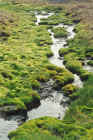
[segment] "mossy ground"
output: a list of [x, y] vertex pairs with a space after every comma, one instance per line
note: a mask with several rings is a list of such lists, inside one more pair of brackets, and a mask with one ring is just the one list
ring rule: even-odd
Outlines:
[[[79, 74], [82, 79], [86, 81], [83, 88], [78, 91], [74, 93], [70, 96], [72, 100], [74, 100], [71, 104], [69, 109], [63, 121], [58, 120], [54, 118], [50, 118], [46, 117], [30, 121], [26, 123], [21, 126], [15, 131], [9, 134], [11, 140], [25, 140], [36, 139], [61, 140], [93, 140], [93, 98], [93, 75], [83, 70], [82, 63], [85, 59], [93, 59], [93, 51], [92, 47], [93, 41], [93, 35], [92, 26], [93, 21], [91, 17], [86, 15], [93, 12], [93, 4], [87, 3], [64, 5], [67, 9], [68, 13], [62, 12], [62, 8], [57, 8], [53, 6], [32, 6], [28, 4], [19, 4], [14, 2], [13, 4], [5, 2], [0, 2], [0, 8], [1, 14], [3, 12], [3, 16], [2, 20], [4, 24], [1, 23], [0, 54], [1, 52], [0, 59], [0, 106], [7, 105], [16, 104], [18, 108], [26, 108], [27, 104], [40, 99], [37, 92], [39, 91], [40, 86], [40, 82], [45, 82], [52, 78], [55, 80], [55, 83], [59, 83], [57, 88], [62, 88], [62, 87], [66, 81], [66, 85], [73, 81], [73, 75], [68, 71], [57, 67], [50, 64], [47, 57], [50, 53], [50, 49], [51, 39], [45, 25], [42, 25], [38, 27], [35, 24], [36, 19], [32, 11], [34, 10], [47, 10], [56, 11], [57, 14], [50, 17], [46, 21], [48, 25], [52, 25], [57, 24], [63, 22], [66, 24], [72, 24], [74, 20], [74, 22], [82, 21], [75, 27], [76, 34], [75, 38], [68, 41], [68, 46], [67, 50], [64, 50], [64, 61], [67, 68], [73, 72]], [[42, 34], [43, 38], [40, 37]], [[70, 76], [65, 76], [68, 74]]]
[[88, 65], [93, 66], [93, 60], [89, 60], [87, 63]]
[[61, 27], [57, 27], [55, 28], [54, 29], [53, 27], [52, 32], [54, 32], [54, 37], [57, 38], [65, 37], [63, 38], [67, 37], [68, 33], [65, 28]]
[[43, 138], [44, 140], [48, 139], [49, 140], [61, 140], [59, 139], [64, 140], [88, 140], [86, 139], [92, 140], [93, 138], [92, 131], [93, 133], [93, 111], [92, 113], [93, 107], [92, 99], [93, 97], [93, 85], [92, 87], [93, 79], [93, 74], [87, 81], [84, 85], [84, 87], [70, 96], [71, 98], [75, 100], [75, 101], [72, 102], [69, 109], [66, 114], [63, 120], [62, 121], [54, 118], [46, 117], [41, 118], [29, 121], [18, 128], [17, 130], [10, 133], [9, 136], [11, 140], [28, 140], [32, 139], [34, 140], [36, 138], [40, 140]]
[[[53, 12], [55, 12], [55, 14], [51, 16], [46, 19], [41, 19], [41, 20], [40, 24], [45, 25], [58, 25], [59, 23], [63, 23], [67, 25], [72, 25], [73, 23], [72, 17], [68, 15], [67, 17], [66, 15], [67, 11], [64, 11], [66, 10], [62, 7], [57, 8], [57, 5], [56, 7], [54, 6], [52, 7], [50, 7], [50, 11]], [[48, 6], [47, 9], [49, 9]], [[54, 7], [54, 8], [53, 9], [53, 7]], [[46, 10], [46, 9], [45, 8], [45, 10]]]
[[2, 16], [1, 15], [1, 19], [0, 28], [1, 28], [0, 33], [1, 35], [0, 40], [1, 38], [0, 45], [0, 96], [0, 106], [9, 105], [16, 105], [16, 109], [26, 109], [27, 105], [30, 104], [30, 105], [35, 101], [40, 102], [40, 98], [37, 92], [39, 91], [40, 87], [40, 82], [45, 81], [47, 81], [50, 77], [49, 73], [47, 71], [46, 64], [49, 63], [47, 57], [50, 53], [50, 48], [49, 44], [53, 43], [52, 42], [48, 32], [47, 31], [45, 26], [38, 26], [40, 27], [35, 26], [35, 23], [36, 19], [33, 13], [29, 12], [32, 10], [30, 6], [26, 6], [18, 4], [19, 5], [13, 5], [10, 3], [4, 2], [0, 2], [0, 7], [1, 11], [0, 12]]
[[[49, 63], [48, 57], [52, 56], [53, 55], [51, 51], [50, 46], [52, 42], [49, 32], [47, 30], [48, 27], [46, 25], [42, 25], [38, 26], [35, 25], [36, 19], [34, 12], [34, 11], [38, 10], [38, 12], [40, 12], [45, 9], [48, 13], [50, 10], [59, 12], [63, 10], [57, 7], [38, 6], [34, 6], [30, 4], [15, 3], [7, 1], [1, 1], [0, 4], [0, 10], [1, 16], [0, 29], [1, 27], [0, 34], [1, 38], [0, 45], [0, 86], [1, 84], [0, 91], [0, 106], [15, 105], [15, 110], [25, 109], [32, 108], [33, 104], [40, 104], [40, 98], [38, 93], [39, 93], [41, 85], [41, 82], [47, 82], [50, 78], [54, 79], [55, 85], [56, 87], [60, 87], [60, 85], [64, 85], [73, 81], [73, 75], [69, 71], [58, 68]], [[49, 69], [48, 65], [50, 65], [53, 69]], [[59, 70], [61, 76], [58, 77]], [[58, 85], [56, 81], [60, 81]], [[68, 76], [65, 76], [66, 72]]]
[[[37, 137], [35, 138], [38, 138], [38, 134], [41, 140], [42, 134], [46, 136], [48, 140], [52, 140], [51, 139], [55, 140], [55, 138], [59, 140], [61, 139], [66, 140], [69, 138], [71, 140], [73, 139], [74, 140], [73, 138], [76, 138], [76, 135], [77, 132], [81, 134], [81, 136], [84, 136], [86, 134], [86, 130], [82, 127], [78, 127], [74, 125], [74, 126], [71, 124], [66, 124], [61, 121], [54, 118], [47, 117], [43, 117], [45, 118], [42, 118], [30, 121], [26, 123], [22, 126], [16, 131], [10, 133], [9, 136], [11, 140], [16, 140], [16, 139], [21, 140], [21, 139], [26, 140], [29, 140], [33, 138], [33, 133], [35, 137], [37, 133]], [[29, 132], [30, 130], [30, 133], [29, 138], [28, 136]], [[28, 139], [26, 138], [28, 137]], [[76, 133], [75, 132], [76, 130]], [[13, 139], [12, 138], [13, 136]]]
[[73, 93], [77, 91], [78, 87], [72, 84], [69, 84], [65, 86], [62, 88], [62, 90], [64, 93], [64, 95], [68, 95], [69, 96]]

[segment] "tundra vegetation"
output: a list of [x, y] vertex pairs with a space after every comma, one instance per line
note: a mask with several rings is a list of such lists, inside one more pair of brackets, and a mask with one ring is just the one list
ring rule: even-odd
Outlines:
[[[1, 89], [0, 96], [0, 107], [3, 107], [3, 111], [12, 113], [12, 111], [19, 112], [19, 110], [25, 111], [34, 107], [37, 107], [40, 103], [40, 98], [39, 93], [41, 88], [42, 82], [47, 82], [50, 78], [54, 80], [54, 88], [61, 89], [61, 87], [69, 83], [73, 82], [74, 78], [72, 73], [66, 69], [60, 68], [57, 67], [49, 63], [48, 57], [52, 56], [53, 54], [51, 51], [50, 46], [52, 42], [50, 35], [47, 29], [49, 28], [48, 26], [44, 25], [36, 26], [35, 24], [36, 20], [35, 13], [38, 9], [39, 14], [43, 10], [47, 12], [55, 12], [60, 13], [61, 10], [62, 12], [62, 8], [54, 7], [50, 6], [50, 7], [45, 6], [39, 7], [41, 6], [34, 6], [24, 3], [24, 4], [11, 1], [2, 1], [0, 4], [1, 21], [0, 26], [0, 38], [1, 42], [0, 43], [0, 80], [1, 86], [0, 91]], [[67, 34], [67, 32], [62, 27], [62, 31], [61, 34]], [[63, 12], [61, 16], [61, 13], [59, 17], [60, 19], [60, 16], [64, 17], [64, 13]], [[11, 112], [11, 106], [13, 107], [14, 111], [12, 110]], [[50, 17], [54, 19], [53, 15]]]
[[64, 27], [55, 27], [57, 28], [53, 28], [52, 30], [54, 33], [54, 37], [56, 38], [67, 37], [68, 33]]
[[[7, 107], [4, 111], [9, 113], [9, 107], [14, 106], [14, 111], [19, 113], [19, 110], [26, 110], [31, 109], [36, 106], [40, 104], [40, 98], [39, 94], [42, 82], [46, 82], [53, 78], [54, 83], [53, 88], [64, 91], [65, 95], [70, 97], [72, 101], [66, 114], [63, 120], [59, 120], [54, 118], [49, 117], [45, 117], [29, 121], [20, 126], [16, 131], [10, 132], [9, 137], [12, 140], [28, 140], [32, 139], [45, 140], [92, 140], [93, 138], [93, 74], [83, 69], [83, 65], [86, 60], [88, 65], [93, 65], [93, 1], [83, 2], [68, 2], [68, 4], [53, 4], [49, 4], [45, 2], [41, 2], [26, 0], [20, 0], [12, 1], [8, 0], [0, 1], [0, 107]], [[61, 49], [59, 52], [60, 56], [64, 56], [64, 63], [67, 69], [57, 67], [49, 63], [48, 57], [53, 55], [50, 49], [52, 42], [50, 35], [47, 30], [52, 25], [57, 25], [60, 23], [71, 25], [75, 22], [77, 24], [75, 28], [76, 35], [74, 39], [70, 39], [67, 41], [68, 45], [68, 48]], [[56, 13], [47, 19], [42, 19], [39, 26], [35, 26], [36, 19], [34, 11], [41, 13], [41, 11], [52, 12]], [[74, 78], [73, 73], [77, 73], [84, 82], [83, 88], [79, 89], [72, 84]], [[58, 32], [58, 36], [61, 35], [67, 34], [62, 27], [62, 31]], [[55, 32], [56, 29], [51, 29]]]

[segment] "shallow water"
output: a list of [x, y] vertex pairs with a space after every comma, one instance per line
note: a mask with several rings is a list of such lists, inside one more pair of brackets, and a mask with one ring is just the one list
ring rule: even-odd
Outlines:
[[18, 126], [17, 122], [14, 120], [10, 120], [12, 121], [4, 120], [2, 117], [0, 120], [0, 140], [8, 140], [8, 136], [7, 138], [9, 132], [16, 129]]
[[63, 59], [60, 59], [59, 52], [60, 49], [63, 48], [66, 43], [66, 39], [62, 38], [57, 39], [54, 37], [54, 33], [50, 30], [48, 30], [51, 35], [51, 36], [53, 43], [51, 46], [51, 49], [54, 55], [49, 59], [51, 63], [57, 66], [61, 67], [65, 67], [63, 63]]
[[[57, 91], [52, 91], [54, 90], [49, 91], [48, 89], [44, 91], [43, 90], [42, 96], [43, 94], [47, 97], [42, 99], [41, 100], [41, 105], [36, 109], [34, 109], [28, 112], [28, 116], [29, 120], [45, 116], [49, 116], [54, 117], [61, 119], [63, 118], [65, 113], [67, 109], [67, 106], [66, 106], [59, 104], [63, 101], [68, 99], [68, 98], [63, 96], [63, 94]], [[61, 67], [65, 67], [63, 63], [61, 62], [64, 60], [60, 60], [59, 57], [59, 52], [58, 54], [59, 49], [63, 47], [66, 43], [66, 39], [62, 38], [64, 39], [61, 38], [57, 39], [54, 38], [54, 35], [51, 30], [48, 30], [51, 35], [52, 41], [53, 41], [53, 45], [51, 45], [51, 49], [54, 55], [54, 56], [49, 59], [51, 63], [56, 65], [57, 66]], [[36, 25], [39, 25], [40, 21], [40, 19], [44, 18], [48, 18], [50, 16], [54, 14], [52, 13], [47, 14], [49, 15], [39, 15], [36, 13], [37, 20]], [[47, 95], [49, 96], [46, 96]]]
[[[41, 100], [41, 105], [36, 109], [34, 109], [28, 112], [28, 116], [29, 120], [45, 116], [50, 116], [55, 117], [61, 119], [64, 117], [65, 113], [68, 108], [67, 104], [66, 103], [69, 99], [66, 97], [61, 93], [60, 92], [51, 90], [49, 91], [47, 87], [47, 90], [43, 91], [42, 96], [43, 94], [47, 97], [42, 99]], [[67, 38], [56, 38], [54, 37], [54, 33], [53, 33], [50, 28], [48, 31], [50, 33], [53, 44], [51, 45], [51, 49], [54, 55], [50, 58], [49, 59], [50, 62], [55, 65], [60, 67], [64, 67], [65, 69], [65, 65], [63, 64], [64, 58], [60, 58], [59, 53], [60, 48], [64, 48], [67, 43], [67, 39], [69, 39], [74, 38], [75, 34], [73, 30], [74, 29], [74, 25], [70, 26], [64, 25], [65, 24], [60, 24], [56, 26], [52, 26], [55, 27], [65, 27], [67, 30], [69, 34]], [[76, 75], [74, 75], [75, 79], [73, 83], [79, 87], [82, 87], [83, 85], [83, 84], [78, 75], [74, 74]], [[49, 15], [39, 15], [36, 13], [37, 20], [36, 25], [39, 25], [40, 21], [40, 19], [44, 18], [48, 18], [50, 16], [54, 14], [52, 13], [47, 14]]]
[[51, 35], [52, 40], [53, 42], [53, 46], [52, 44], [51, 49], [54, 55], [50, 58], [50, 62], [55, 65], [61, 67], [65, 67], [65, 65], [63, 63], [64, 59], [62, 57], [61, 59], [59, 55], [59, 51], [61, 48], [65, 48], [65, 46], [67, 43], [67, 39], [69, 39], [74, 38], [75, 34], [74, 30], [73, 32], [74, 26], [75, 25], [71, 26], [68, 26], [63, 24], [59, 24], [59, 25], [53, 27], [65, 27], [69, 34], [67, 38], [56, 38], [54, 37], [54, 33], [50, 30], [48, 30]]
[[85, 61], [85, 65], [82, 67], [89, 72], [93, 72], [93, 66], [88, 65], [87, 62], [89, 61]]
[[55, 117], [61, 119], [64, 117], [65, 112], [67, 108], [67, 106], [60, 105], [61, 101], [64, 101], [64, 97], [66, 101], [66, 98], [61, 94], [63, 93], [59, 93], [56, 91], [52, 91], [54, 92], [51, 92], [50, 96], [49, 96], [46, 98], [41, 100], [41, 104], [37, 109], [33, 109], [33, 110], [28, 112], [29, 120], [31, 119], [40, 118], [38, 117], [48, 116]]
[[19, 115], [15, 116], [13, 115], [6, 118], [5, 116], [5, 118], [2, 116], [0, 116], [0, 140], [9, 140], [8, 135], [8, 133], [16, 129], [17, 127], [18, 129], [18, 127], [24, 118], [24, 116], [17, 116]]
[[74, 74], [74, 80], [73, 85], [75, 85], [79, 88], [82, 88], [83, 87], [83, 83], [80, 78], [77, 74]]
[[42, 14], [37, 14], [39, 13], [35, 12], [36, 19], [37, 17], [36, 25], [39, 25], [41, 19], [44, 19], [42, 18], [46, 19], [50, 16], [51, 16], [55, 13], [50, 13], [46, 14], [43, 10]]

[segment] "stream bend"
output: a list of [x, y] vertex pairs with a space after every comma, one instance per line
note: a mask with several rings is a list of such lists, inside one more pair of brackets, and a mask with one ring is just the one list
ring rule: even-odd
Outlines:
[[[49, 91], [49, 84], [47, 83], [44, 88], [45, 89], [42, 93], [43, 96], [43, 94], [47, 97], [42, 99], [41, 100], [41, 105], [36, 109], [34, 109], [28, 112], [28, 116], [29, 120], [45, 116], [49, 116], [59, 118], [57, 119], [62, 119], [64, 117], [65, 113], [68, 108], [67, 104], [66, 103], [69, 99], [69, 98], [64, 96], [63, 94], [58, 91], [52, 90], [51, 88], [53, 87], [50, 87], [51, 90]], [[65, 65], [63, 64], [64, 58], [61, 58], [60, 60], [59, 51], [60, 49], [65, 47], [66, 43], [67, 45], [67, 40], [73, 38], [74, 38], [75, 34], [74, 29], [74, 25], [70, 26], [62, 24], [61, 24], [53, 26], [54, 28], [57, 27], [65, 27], [67, 31], [69, 34], [67, 38], [56, 38], [55, 39], [54, 34], [50, 28], [48, 31], [50, 33], [53, 44], [51, 46], [51, 51], [53, 52], [53, 56], [49, 58], [50, 63], [55, 65], [59, 67], [64, 67], [65, 69]], [[36, 25], [38, 25], [39, 27], [40, 20], [45, 18], [45, 19], [54, 14], [55, 13], [42, 14], [44, 13], [40, 14], [36, 13], [35, 12], [37, 20]], [[78, 75], [74, 74], [74, 80], [73, 84], [78, 86], [79, 88], [83, 86], [83, 84]], [[63, 103], [63, 104], [60, 103], [64, 102]], [[46, 87], [47, 85], [47, 88]]]

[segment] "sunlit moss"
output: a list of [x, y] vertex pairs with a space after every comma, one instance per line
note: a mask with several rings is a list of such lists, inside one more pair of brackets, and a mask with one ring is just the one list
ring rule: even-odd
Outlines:
[[57, 28], [53, 28], [52, 30], [54, 33], [55, 38], [66, 37], [67, 37], [68, 33], [65, 28], [61, 27], [55, 27]]
[[73, 93], [73, 92], [77, 92], [75, 91], [79, 88], [78, 87], [72, 84], [69, 84], [65, 86], [62, 88], [62, 92], [63, 91], [65, 95], [69, 95]]
[[88, 61], [88, 65], [89, 65], [93, 66], [93, 60], [89, 60], [91, 61]]
[[[54, 6], [43, 6], [38, 7], [27, 4], [16, 4], [16, 2], [8, 3], [6, 2], [0, 3], [1, 14], [4, 18], [3, 23], [4, 24], [0, 23], [1, 35], [0, 42], [1, 40], [0, 49], [0, 106], [4, 106], [5, 111], [7, 112], [11, 109], [10, 106], [13, 106], [14, 111], [21, 110], [26, 110], [33, 107], [38, 103], [40, 103], [40, 98], [38, 94], [38, 90], [40, 89], [40, 82], [47, 82], [51, 77], [54, 81], [54, 88], [59, 90], [64, 86], [63, 90], [70, 93], [77, 89], [71, 84], [75, 78], [72, 73], [65, 69], [60, 68], [50, 64], [47, 57], [53, 56], [50, 50], [50, 46], [52, 43], [50, 36], [47, 30], [49, 28], [51, 28], [51, 25], [56, 25], [62, 23], [71, 25], [73, 22], [71, 21], [78, 21], [77, 13], [80, 17], [81, 10], [84, 9], [85, 16], [86, 15], [85, 11], [87, 8], [79, 5], [78, 8], [75, 4], [70, 13], [66, 13], [62, 8]], [[93, 37], [92, 24], [84, 26], [80, 22], [75, 28], [76, 35], [74, 39], [68, 40], [68, 48], [64, 49], [60, 51], [60, 56], [64, 56], [64, 63], [68, 69], [74, 73], [77, 73], [83, 80], [87, 80], [83, 88], [74, 93], [70, 96], [72, 100], [74, 100], [71, 104], [69, 109], [63, 121], [52, 118], [45, 117], [27, 122], [21, 126], [15, 131], [10, 133], [9, 136], [11, 140], [24, 140], [35, 139], [39, 140], [43, 139], [54, 140], [91, 140], [93, 137], [92, 132], [93, 134], [93, 76], [89, 73], [83, 69], [82, 61], [93, 58], [93, 51], [92, 47], [93, 41], [92, 42]], [[45, 20], [43, 18], [40, 23], [45, 25], [36, 26], [35, 24], [36, 18], [32, 11], [37, 10], [41, 13], [41, 10], [45, 10], [48, 12], [52, 11], [57, 13]], [[92, 10], [93, 8], [88, 8], [88, 10]], [[73, 10], [76, 10], [76, 13], [74, 14]], [[2, 14], [5, 10], [7, 13]], [[2, 35], [2, 28], [4, 33]], [[45, 24], [48, 24], [47, 28]], [[85, 21], [88, 17], [86, 16]], [[88, 14], [89, 15], [93, 14]]]

